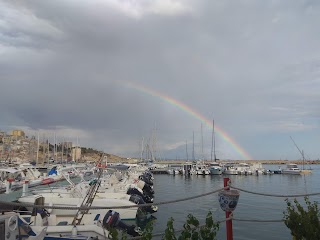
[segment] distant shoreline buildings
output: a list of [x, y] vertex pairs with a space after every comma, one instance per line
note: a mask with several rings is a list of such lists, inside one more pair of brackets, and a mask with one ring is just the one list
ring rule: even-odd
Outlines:
[[52, 144], [48, 139], [42, 138], [41, 141], [39, 135], [35, 136], [28, 137], [23, 130], [15, 129], [9, 133], [0, 130], [0, 161], [7, 161], [24, 162], [26, 161], [35, 162], [38, 164], [42, 164], [52, 162], [68, 162], [73, 161], [77, 162], [81, 160], [82, 156], [81, 151], [81, 147], [69, 141], [64, 141], [60, 143], [55, 143], [55, 138]]

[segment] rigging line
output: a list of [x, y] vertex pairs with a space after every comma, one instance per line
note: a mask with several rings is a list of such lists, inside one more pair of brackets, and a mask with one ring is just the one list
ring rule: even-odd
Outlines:
[[270, 222], [284, 222], [284, 221], [283, 219], [279, 220], [269, 220], [253, 219], [245, 219], [233, 218], [233, 220], [237, 221], [252, 222], [259, 222], [263, 223]]
[[[267, 206], [263, 206], [263, 208], [260, 207], [262, 206], [258, 206], [255, 204], [247, 204], [242, 202], [238, 202], [237, 207], [237, 208], [240, 207], [251, 207], [249, 208], [257, 210], [261, 210], [265, 211], [267, 209], [277, 210], [281, 210], [282, 212], [283, 208], [283, 207], [278, 206], [276, 207], [273, 205], [269, 207]], [[284, 200], [282, 203], [285, 204]]]
[[0, 204], [3, 204], [11, 206], [30, 207], [37, 208], [58, 209], [73, 210], [77, 210], [102, 209], [124, 209], [128, 208], [141, 207], [156, 206], [180, 202], [194, 199], [210, 195], [218, 192], [226, 188], [228, 187], [225, 187], [225, 188], [221, 188], [213, 191], [202, 194], [189, 197], [175, 200], [165, 201], [157, 203], [153, 203], [139, 204], [123, 206], [107, 206], [109, 207], [103, 206], [93, 206], [87, 207], [83, 206], [79, 207], [63, 206], [58, 206], [40, 205], [36, 205], [29, 203], [18, 203], [12, 202], [0, 201]]
[[237, 190], [248, 193], [258, 195], [264, 196], [277, 197], [287, 198], [294, 197], [300, 197], [311, 196], [320, 195], [320, 193], [316, 193], [302, 194], [285, 195], [279, 194], [273, 194], [263, 193], [255, 192], [247, 190], [230, 185], [230, 187], [231, 187]]

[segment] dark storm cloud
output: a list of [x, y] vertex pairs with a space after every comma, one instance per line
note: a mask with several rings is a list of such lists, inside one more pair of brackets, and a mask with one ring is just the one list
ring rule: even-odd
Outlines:
[[[60, 126], [66, 131], [72, 129], [78, 134], [80, 130], [84, 131], [82, 142], [104, 149], [129, 154], [137, 151], [137, 146], [142, 137], [148, 138], [156, 122], [158, 130], [158, 142], [166, 149], [183, 143], [187, 139], [191, 141], [192, 131], [199, 133], [200, 124], [197, 119], [160, 99], [126, 87], [126, 82], [143, 85], [177, 99], [209, 119], [215, 117], [217, 123], [255, 156], [259, 156], [259, 148], [250, 148], [253, 132], [261, 134], [277, 130], [292, 131], [292, 126], [301, 129], [319, 128], [311, 119], [316, 119], [319, 103], [313, 90], [319, 85], [316, 61], [320, 60], [318, 43], [320, 32], [316, 26], [319, 16], [319, 6], [317, 2], [284, 1], [277, 3], [272, 2], [224, 1], [138, 1], [133, 5], [131, 1], [98, 1], [82, 2], [70, 1], [3, 1], [0, 5], [0, 85], [0, 111], [5, 113], [0, 126], [24, 126], [34, 129], [52, 130]], [[240, 157], [231, 149], [225, 148], [231, 157]], [[295, 64], [299, 66], [299, 74], [291, 75]], [[206, 128], [207, 150], [209, 147], [210, 131]], [[315, 67], [313, 73], [306, 69], [305, 65]], [[299, 84], [304, 79], [307, 83]]]

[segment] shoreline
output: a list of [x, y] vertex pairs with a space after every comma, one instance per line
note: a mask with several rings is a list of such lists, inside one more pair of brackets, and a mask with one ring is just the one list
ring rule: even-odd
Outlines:
[[[256, 164], [260, 164], [279, 165], [285, 165], [290, 163], [294, 164], [303, 165], [309, 165], [320, 164], [320, 160], [304, 160], [306, 161], [300, 160], [217, 160], [218, 163], [241, 163]], [[182, 164], [187, 162], [191, 162], [193, 161], [179, 160], [159, 160], [154, 163], [165, 164], [175, 164], [180, 163]], [[210, 160], [203, 160], [204, 163], [208, 163], [213, 162]]]

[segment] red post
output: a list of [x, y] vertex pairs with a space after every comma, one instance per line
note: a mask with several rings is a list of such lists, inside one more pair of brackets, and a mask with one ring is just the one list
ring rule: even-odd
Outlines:
[[[232, 220], [227, 220], [226, 223], [226, 228], [227, 240], [233, 240], [233, 235], [232, 224]], [[224, 178], [224, 187], [228, 187], [226, 188], [224, 189], [229, 190], [231, 189], [228, 186], [228, 183], [230, 179], [228, 178]], [[231, 213], [230, 211], [226, 211], [226, 218], [230, 218], [229, 217]]]

